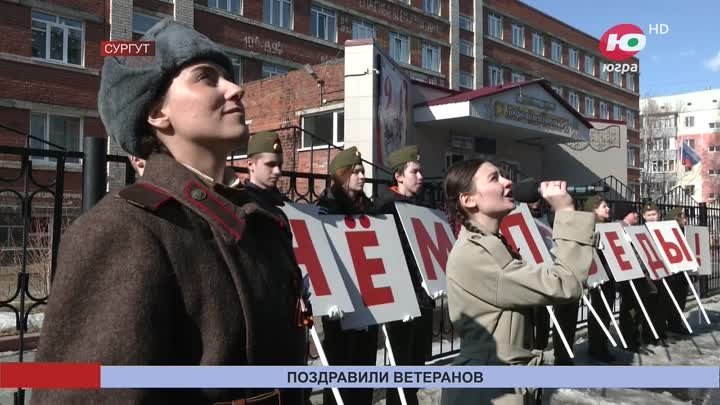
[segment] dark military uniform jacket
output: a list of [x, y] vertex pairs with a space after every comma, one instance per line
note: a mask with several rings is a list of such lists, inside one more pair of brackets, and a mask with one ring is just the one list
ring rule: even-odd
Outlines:
[[277, 188], [269, 189], [263, 189], [248, 180], [244, 185], [246, 190], [253, 200], [255, 200], [261, 207], [277, 216], [280, 220], [286, 235], [292, 242], [292, 235], [289, 223], [288, 217], [280, 207], [284, 206], [285, 202], [292, 202], [283, 196]]
[[[304, 365], [305, 329], [298, 327], [297, 308], [302, 289], [300, 272], [291, 249], [277, 240], [281, 228], [277, 218], [251, 201], [246, 190], [208, 183], [166, 154], [153, 154], [149, 159], [142, 181], [101, 200], [94, 208], [76, 220], [62, 238], [57, 271], [52, 287], [36, 360], [42, 362], [97, 362], [104, 365]], [[112, 390], [49, 391], [36, 389], [32, 396], [32, 405], [149, 404], [210, 404], [246, 398], [272, 390], [224, 389], [163, 390], [116, 389]], [[282, 404], [302, 404], [297, 390], [282, 391]]]
[[395, 220], [398, 233], [406, 260], [412, 283], [419, 306], [424, 309], [431, 309], [435, 307], [435, 303], [422, 286], [422, 278], [411, 248], [395, 206], [395, 202], [402, 202], [417, 205], [423, 205], [415, 198], [406, 197], [399, 193], [392, 187], [391, 192], [377, 204], [376, 212], [379, 214], [392, 214]]

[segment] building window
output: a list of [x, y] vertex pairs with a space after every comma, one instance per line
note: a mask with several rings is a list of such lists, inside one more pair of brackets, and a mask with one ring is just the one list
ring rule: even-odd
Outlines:
[[472, 41], [462, 40], [460, 42], [460, 54], [472, 57], [474, 56], [473, 48], [474, 48]]
[[614, 105], [613, 108], [613, 120], [620, 121], [622, 120], [622, 111], [620, 106], [616, 105]]
[[720, 130], [720, 121], [716, 122], [710, 122], [709, 124], [709, 128], [714, 129], [716, 131]]
[[70, 19], [36, 11], [32, 11], [32, 57], [68, 64], [79, 65], [83, 65], [84, 32], [83, 22], [78, 20]]
[[552, 41], [551, 44], [551, 59], [556, 62], [561, 63], [562, 63], [562, 45], [561, 43], [556, 41]]
[[635, 91], [634, 75], [631, 73], [626, 73], [626, 86], [629, 90], [634, 91]]
[[712, 176], [716, 176], [716, 175], [720, 174], [720, 170], [716, 169], [709, 169], [708, 172], [708, 174]]
[[637, 167], [637, 162], [636, 155], [635, 153], [636, 149], [632, 147], [628, 147], [627, 150], [627, 158], [628, 166], [635, 167]]
[[235, 81], [236, 84], [240, 84], [243, 83], [242, 70], [242, 60], [240, 57], [236, 56], [230, 56], [233, 67], [233, 77]]
[[502, 68], [495, 66], [490, 65], [488, 68], [489, 78], [489, 85], [492, 86], [498, 86], [503, 84], [503, 73]]
[[409, 44], [409, 36], [392, 32], [390, 34], [390, 54], [393, 59], [399, 62], [406, 63], [410, 63]]
[[423, 41], [422, 50], [422, 66], [423, 68], [437, 72], [441, 72], [440, 59], [440, 47]]
[[333, 111], [313, 115], [303, 116], [302, 121], [303, 134], [302, 139], [302, 148], [321, 147], [327, 147], [329, 144], [340, 145], [344, 142], [344, 111]]
[[585, 115], [588, 116], [593, 116], [595, 115], [594, 106], [594, 101], [593, 97], [585, 96]]
[[[31, 138], [30, 143], [31, 148], [50, 150], [59, 150], [48, 144], [49, 143], [56, 145], [63, 148], [68, 151], [81, 151], [82, 126], [82, 122], [81, 118], [41, 113], [31, 113], [31, 125], [30, 132], [33, 137], [44, 140], [45, 142]], [[80, 158], [67, 158], [65, 163], [74, 164], [80, 164]], [[46, 157], [33, 157], [34, 160], [48, 161], [53, 162], [57, 159]]]
[[440, 1], [438, 0], [424, 0], [424, 10], [429, 13], [440, 16]]
[[563, 90], [561, 86], [552, 86], [552, 88], [558, 95], [562, 96], [563, 92]]
[[685, 119], [685, 127], [694, 127], [694, 116], [686, 116]]
[[512, 24], [512, 44], [518, 47], [524, 48], [525, 46], [524, 26], [516, 24]]
[[568, 101], [571, 106], [576, 110], [579, 110], [579, 98], [576, 92], [570, 91], [568, 94]]
[[462, 72], [461, 70], [460, 75], [460, 81], [459, 85], [462, 87], [469, 89], [474, 89], [474, 78], [473, 74], [466, 72]]
[[694, 149], [695, 147], [695, 140], [693, 139], [686, 139], [688, 140], [684, 140], [684, 143], [689, 146], [689, 147]]
[[708, 147], [708, 152], [720, 152], [720, 145], [712, 145]]
[[543, 36], [537, 33], [533, 33], [532, 38], [533, 43], [533, 47], [532, 49], [535, 54], [542, 56], [546, 55], [545, 54], [544, 40]]
[[627, 127], [630, 128], [635, 128], [635, 117], [633, 111], [629, 110], [626, 110], [626, 119]]
[[600, 103], [599, 101], [599, 110], [600, 114], [599, 118], [604, 119], [609, 119], [609, 114], [608, 107], [606, 103], [601, 101]]
[[524, 82], [526, 79], [524, 75], [520, 73], [511, 72], [511, 83], [522, 82]]
[[569, 50], [569, 66], [571, 67], [579, 70], [579, 52], [577, 49], [571, 48]]
[[137, 34], [138, 37], [144, 34], [158, 22], [161, 20], [159, 17], [150, 16], [142, 14], [134, 13], [133, 15], [132, 28], [133, 34]]
[[616, 71], [614, 72], [613, 73], [613, 83], [619, 86], [623, 85], [622, 84], [622, 76], [621, 72]]
[[212, 8], [216, 8], [225, 11], [235, 14], [240, 14], [241, 6], [241, 0], [208, 0], [208, 7]]
[[264, 0], [263, 9], [263, 22], [276, 26], [288, 29], [292, 29], [292, 0]]
[[460, 15], [459, 20], [459, 25], [461, 29], [468, 31], [473, 32], [474, 30], [473, 18], [464, 15]]
[[502, 39], [503, 35], [502, 22], [502, 17], [494, 14], [488, 14], [488, 34], [493, 37], [500, 39]]
[[605, 64], [601, 62], [600, 67], [600, 79], [607, 81], [609, 80], [609, 75], [608, 71], [604, 68]]
[[584, 61], [584, 69], [585, 73], [591, 75], [595, 76], [595, 66], [594, 57], [586, 55], [585, 54]]
[[374, 24], [363, 20], [353, 20], [353, 39], [360, 39], [375, 38], [375, 31]]
[[262, 78], [267, 78], [278, 75], [283, 75], [288, 73], [289, 69], [286, 67], [270, 63], [263, 63], [262, 72]]
[[311, 32], [314, 37], [328, 41], [335, 42], [336, 40], [336, 19], [334, 10], [314, 5], [311, 7]]
[[686, 194], [693, 195], [695, 194], [695, 186], [693, 185], [688, 185], [687, 187], [686, 185], [684, 189]]

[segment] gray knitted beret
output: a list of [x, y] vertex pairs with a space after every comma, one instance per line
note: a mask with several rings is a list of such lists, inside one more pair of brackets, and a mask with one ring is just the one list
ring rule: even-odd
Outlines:
[[167, 17], [155, 25], [142, 37], [140, 41], [155, 41], [155, 56], [106, 57], [101, 75], [101, 83], [98, 98], [99, 113], [103, 123], [110, 136], [128, 153], [145, 159], [150, 152], [141, 148], [143, 137], [151, 136], [147, 122], [147, 116], [152, 105], [166, 90], [172, 78], [187, 64], [198, 61], [209, 61], [216, 62], [230, 73], [232, 72], [232, 62], [219, 46], [203, 35], [189, 27]]

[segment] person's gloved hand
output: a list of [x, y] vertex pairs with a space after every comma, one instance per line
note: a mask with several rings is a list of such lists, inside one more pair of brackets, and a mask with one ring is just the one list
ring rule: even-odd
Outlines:
[[344, 314], [345, 313], [336, 306], [331, 306], [328, 310], [328, 317], [332, 320], [338, 320], [342, 318]]

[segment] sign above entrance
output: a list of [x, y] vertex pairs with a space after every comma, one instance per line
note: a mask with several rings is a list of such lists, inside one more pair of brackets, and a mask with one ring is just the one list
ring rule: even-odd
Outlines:
[[619, 125], [613, 125], [602, 129], [590, 129], [590, 140], [587, 142], [576, 142], [568, 143], [567, 146], [575, 150], [580, 151], [586, 149], [589, 145], [594, 151], [603, 152], [613, 148], [620, 148], [621, 131]]
[[577, 137], [578, 130], [577, 126], [572, 125], [570, 119], [564, 118], [556, 115], [552, 115], [542, 111], [500, 101], [494, 102], [494, 118], [499, 121], [507, 120], [511, 121], [515, 121], [542, 128], [543, 129], [561, 132], [566, 135], [573, 138]]

